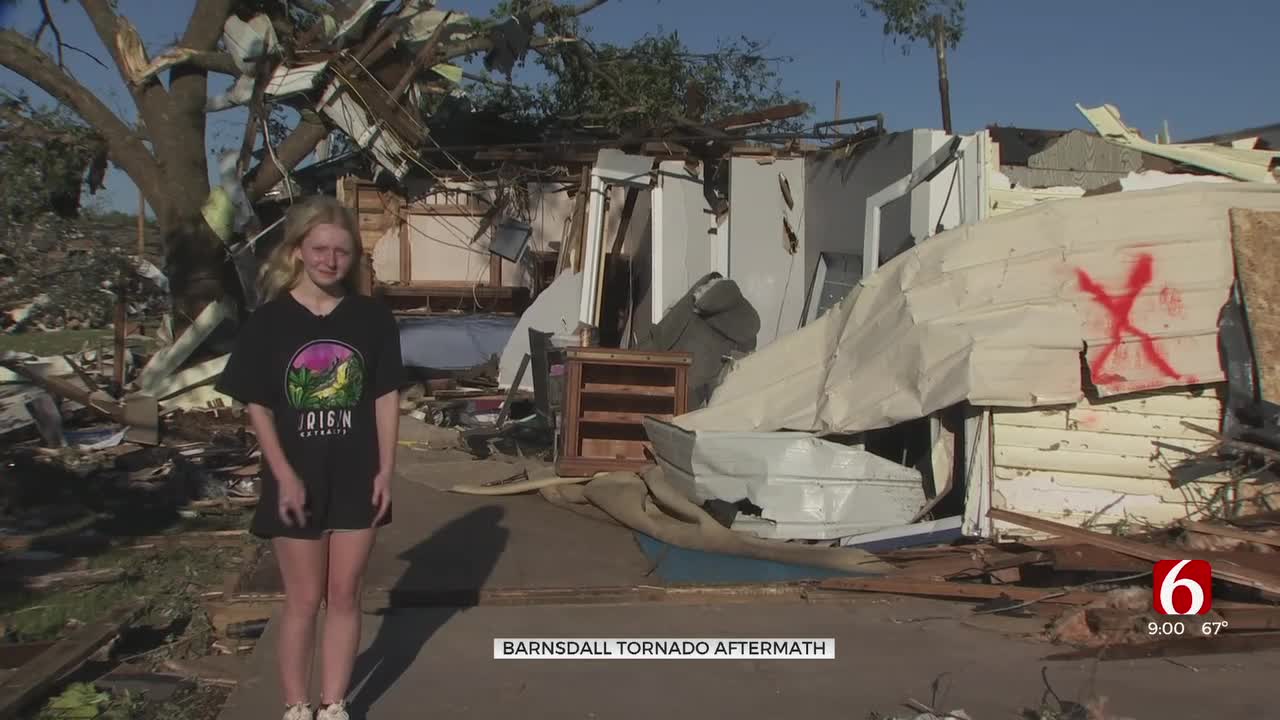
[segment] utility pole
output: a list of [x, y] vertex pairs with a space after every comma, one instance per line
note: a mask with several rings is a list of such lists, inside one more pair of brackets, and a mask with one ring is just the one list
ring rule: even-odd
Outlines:
[[835, 84], [834, 106], [833, 121], [837, 121], [841, 119], [841, 81], [836, 79]]
[[939, 13], [933, 17], [934, 29], [934, 43], [937, 59], [939, 79], [939, 88], [941, 101], [943, 128], [946, 133], [952, 134], [948, 76], [946, 60], [944, 17]]
[[137, 220], [137, 253], [140, 259], [145, 259], [145, 221], [146, 201], [140, 189], [139, 192], [139, 202]]

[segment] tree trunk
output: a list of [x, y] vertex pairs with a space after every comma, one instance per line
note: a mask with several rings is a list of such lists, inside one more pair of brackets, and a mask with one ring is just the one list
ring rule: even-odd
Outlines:
[[208, 305], [227, 297], [239, 306], [243, 306], [243, 294], [238, 275], [223, 243], [207, 224], [200, 213], [164, 213], [159, 221], [165, 249], [165, 271], [170, 283], [174, 337], [181, 335]]

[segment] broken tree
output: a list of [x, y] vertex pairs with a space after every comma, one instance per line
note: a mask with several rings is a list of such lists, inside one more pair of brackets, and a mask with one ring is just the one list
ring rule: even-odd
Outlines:
[[[33, 38], [13, 30], [0, 30], [0, 64], [36, 85], [76, 113], [105, 143], [109, 160], [129, 175], [157, 216], [164, 239], [178, 332], [209, 303], [241, 293], [226, 250], [250, 215], [248, 204], [265, 195], [336, 129], [361, 135], [352, 139], [358, 147], [371, 150], [382, 165], [393, 161], [385, 146], [395, 144], [395, 160], [406, 162], [426, 139], [415, 103], [421, 96], [401, 89], [449, 82], [433, 69], [451, 60], [479, 53], [502, 56], [547, 48], [553, 42], [533, 35], [535, 27], [550, 19], [576, 16], [602, 5], [606, 0], [590, 0], [575, 7], [536, 2], [501, 27], [464, 18], [446, 23], [423, 0], [301, 3], [197, 0], [176, 46], [151, 59], [134, 25], [107, 0], [79, 1], [136, 105], [138, 124], [128, 123], [79, 81], [67, 61], [87, 62], [81, 55], [64, 55], [65, 46], [49, 3], [40, 3], [46, 18]], [[206, 126], [208, 112], [247, 104], [250, 113], [241, 150], [221, 163], [223, 183], [215, 188], [210, 184]], [[271, 140], [268, 121], [272, 106], [297, 109], [300, 120], [277, 144]], [[236, 78], [236, 86], [222, 96], [209, 98], [209, 73]], [[261, 135], [266, 146], [254, 168], [247, 169]], [[339, 122], [351, 117], [353, 108], [370, 123]], [[395, 135], [395, 142], [370, 140], [373, 135]]]

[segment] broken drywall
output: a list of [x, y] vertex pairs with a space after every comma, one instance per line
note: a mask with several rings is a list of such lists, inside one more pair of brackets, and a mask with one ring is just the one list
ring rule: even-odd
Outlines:
[[652, 235], [651, 252], [651, 277], [649, 305], [651, 322], [656, 325], [698, 279], [713, 271], [713, 255], [717, 248], [714, 238], [715, 217], [705, 199], [700, 165], [691, 171], [684, 161], [666, 161], [659, 164], [656, 184], [651, 193]]
[[805, 206], [805, 160], [801, 158], [783, 158], [767, 161], [744, 157], [734, 157], [730, 166], [730, 212], [732, 227], [728, 276], [738, 284], [744, 296], [757, 311], [762, 322], [757, 338], [757, 347], [763, 347], [800, 326], [804, 303], [806, 281]]
[[[498, 381], [500, 386], [508, 387], [515, 382], [523, 357], [530, 352], [529, 339], [529, 329], [556, 335], [568, 335], [576, 328], [581, 293], [582, 273], [563, 272], [547, 288], [543, 290], [523, 313], [511, 334], [500, 356]], [[518, 385], [521, 389], [534, 390], [532, 373], [527, 372]]]

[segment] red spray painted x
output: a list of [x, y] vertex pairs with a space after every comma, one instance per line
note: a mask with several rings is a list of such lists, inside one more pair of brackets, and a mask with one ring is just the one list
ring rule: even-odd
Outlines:
[[1108, 361], [1121, 344], [1125, 331], [1138, 337], [1145, 356], [1150, 363], [1165, 376], [1176, 379], [1181, 377], [1158, 350], [1152, 337], [1131, 323], [1131, 311], [1140, 292], [1153, 280], [1153, 258], [1149, 253], [1142, 253], [1139, 257], [1128, 278], [1126, 291], [1121, 295], [1113, 297], [1083, 269], [1077, 269], [1078, 280], [1081, 289], [1091, 294], [1097, 302], [1105, 308], [1110, 318], [1110, 342], [1093, 362], [1092, 376], [1095, 384], [1105, 384], [1124, 381], [1122, 376], [1103, 372]]

